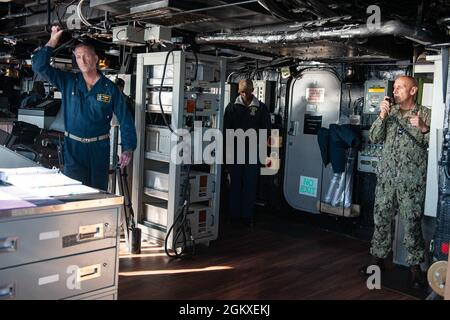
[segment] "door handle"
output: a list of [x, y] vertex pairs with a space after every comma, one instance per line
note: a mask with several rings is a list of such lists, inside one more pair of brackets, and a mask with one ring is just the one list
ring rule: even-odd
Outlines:
[[15, 284], [12, 283], [0, 288], [0, 300], [13, 299], [15, 296]]
[[82, 226], [79, 227], [79, 231], [78, 236], [79, 240], [85, 240], [102, 239], [104, 236], [104, 226], [103, 222], [98, 224]]
[[79, 282], [101, 277], [101, 264], [95, 264], [97, 265], [93, 265], [80, 268], [78, 272], [78, 278]]
[[288, 135], [293, 136], [297, 136], [298, 132], [299, 125], [299, 121], [290, 121], [290, 123], [288, 131]]
[[5, 238], [0, 238], [0, 253], [11, 252], [17, 251], [17, 247], [18, 237], [7, 237]]

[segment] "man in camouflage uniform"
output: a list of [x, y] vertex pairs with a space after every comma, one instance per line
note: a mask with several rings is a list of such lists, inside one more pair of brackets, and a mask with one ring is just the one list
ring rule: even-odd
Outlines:
[[383, 268], [385, 260], [392, 250], [393, 221], [396, 206], [404, 221], [404, 230], [405, 236], [403, 241], [408, 253], [406, 262], [410, 265], [411, 275], [410, 284], [415, 288], [420, 288], [423, 284], [423, 280], [420, 265], [424, 258], [424, 243], [421, 225], [425, 195], [427, 164], [427, 152], [431, 111], [425, 107], [416, 104], [415, 99], [418, 88], [417, 82], [414, 78], [407, 76], [401, 76], [394, 83], [394, 92], [395, 104], [391, 106], [388, 96], [380, 105], [380, 113], [370, 130], [370, 140], [374, 143], [383, 143], [384, 145], [378, 168], [378, 180], [376, 188], [374, 214], [374, 232], [370, 252], [373, 257], [372, 264], [376, 264]]

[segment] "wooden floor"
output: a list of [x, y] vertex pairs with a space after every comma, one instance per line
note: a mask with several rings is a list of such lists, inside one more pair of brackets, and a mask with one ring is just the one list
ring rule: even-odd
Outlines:
[[119, 299], [150, 299], [169, 300], [176, 299], [213, 300], [230, 299], [234, 300], [245, 299], [269, 299], [273, 300], [320, 299], [412, 299], [415, 298], [386, 289], [376, 290], [368, 290], [364, 280], [358, 274], [358, 268], [368, 257], [368, 243], [303, 225], [283, 222], [276, 218], [270, 217], [258, 222], [253, 229], [222, 223], [220, 230], [219, 239], [213, 242], [209, 248], [200, 248], [194, 257], [183, 259], [169, 259], [160, 246], [143, 243], [141, 255], [131, 255], [122, 250], [120, 258], [119, 281]]

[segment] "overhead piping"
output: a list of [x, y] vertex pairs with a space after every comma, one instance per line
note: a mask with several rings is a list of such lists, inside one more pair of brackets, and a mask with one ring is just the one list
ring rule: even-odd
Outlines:
[[367, 25], [346, 25], [342, 27], [328, 28], [324, 28], [309, 30], [288, 31], [288, 30], [273, 32], [269, 25], [266, 30], [258, 32], [247, 32], [244, 29], [239, 32], [227, 33], [217, 33], [210, 35], [201, 35], [194, 38], [198, 44], [218, 43], [235, 44], [253, 43], [258, 44], [283, 43], [291, 43], [308, 42], [313, 40], [334, 39], [361, 38], [374, 36], [391, 35], [403, 37], [423, 45], [428, 45], [438, 41], [430, 36], [429, 33], [422, 29], [414, 28], [396, 20], [392, 20], [381, 24], [379, 28], [368, 28]]
[[[82, 23], [87, 27], [103, 31], [104, 29], [91, 24], [84, 16], [82, 12], [82, 7], [85, 0], [80, 0], [77, 6], [76, 11], [77, 15]], [[107, 17], [106, 14], [105, 17]]]
[[82, 13], [82, 6], [84, 2], [84, 0], [80, 0], [77, 6], [76, 11], [78, 16], [82, 23], [89, 27], [93, 26], [92, 25], [92, 24], [87, 21], [84, 17]]
[[[158, 14], [159, 15], [152, 16], [153, 19], [158, 18], [171, 18], [176, 16], [195, 13], [214, 10], [220, 9], [228, 7], [237, 6], [259, 2], [258, 0], [246, 0], [244, 1], [239, 1], [239, 2], [223, 4], [214, 6], [206, 7], [178, 12]], [[119, 21], [111, 23], [111, 25], [115, 25], [133, 22], [138, 18], [136, 15], [148, 11], [143, 9], [149, 4], [142, 5], [130, 8], [130, 13], [136, 16], [133, 19], [124, 21]]]

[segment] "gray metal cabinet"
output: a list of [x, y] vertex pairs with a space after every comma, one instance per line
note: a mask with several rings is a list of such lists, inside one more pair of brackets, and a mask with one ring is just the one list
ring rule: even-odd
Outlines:
[[116, 246], [117, 239], [117, 233], [118, 209], [107, 209], [109, 210], [87, 211], [74, 214], [62, 214], [54, 216], [23, 219], [0, 223], [0, 269], [2, 268], [75, 254], [79, 252], [86, 252]]
[[79, 300], [117, 300], [118, 298], [117, 290], [114, 290], [110, 291], [106, 291], [102, 293], [92, 294], [86, 294], [67, 299], [68, 300], [76, 299]]
[[123, 198], [105, 194], [99, 194], [84, 200], [72, 200], [60, 205], [10, 210], [0, 210], [0, 299], [117, 299], [119, 242], [118, 225]]
[[116, 248], [110, 248], [108, 249], [81, 254], [62, 258], [39, 262], [0, 270], [0, 298], [19, 299], [62, 299], [94, 291], [100, 288], [114, 287], [118, 283], [115, 276], [116, 270]]

